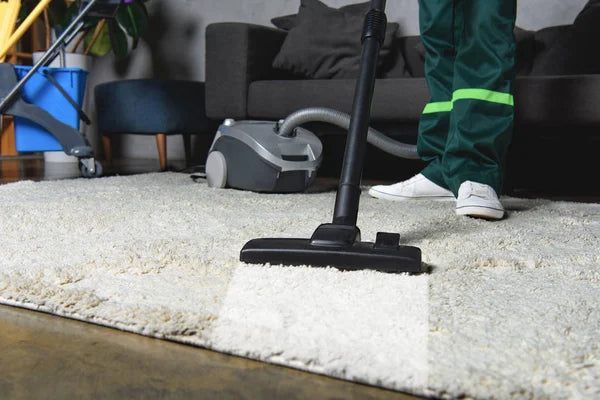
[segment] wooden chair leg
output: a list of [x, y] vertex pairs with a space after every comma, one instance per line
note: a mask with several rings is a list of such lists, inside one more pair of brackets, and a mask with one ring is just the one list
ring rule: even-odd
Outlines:
[[102, 135], [102, 139], [104, 152], [105, 162], [107, 167], [111, 167], [112, 165], [112, 156], [111, 137], [108, 135]]
[[191, 134], [184, 133], [183, 136], [183, 140], [185, 155], [185, 166], [187, 167], [190, 165], [191, 161]]
[[14, 128], [14, 121], [12, 117], [3, 115], [0, 115], [1, 123], [2, 128], [0, 134], [0, 156], [17, 156], [18, 154], [16, 147]]
[[162, 134], [158, 133], [160, 134], [156, 134], [156, 140], [159, 157], [160, 167], [163, 172], [167, 169], [167, 161], [166, 146], [167, 148], [166, 139], [166, 134]]

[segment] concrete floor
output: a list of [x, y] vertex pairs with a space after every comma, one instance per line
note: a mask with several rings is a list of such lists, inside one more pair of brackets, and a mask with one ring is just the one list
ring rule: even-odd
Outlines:
[[[0, 399], [188, 399], [390, 399], [405, 400], [417, 398], [408, 395], [335, 379], [174, 343], [150, 338], [42, 313], [0, 305]], [[27, 179], [34, 180], [61, 179], [78, 176], [77, 169], [69, 165], [45, 165], [41, 159], [19, 160], [0, 160], [0, 184]], [[109, 172], [123, 174], [156, 171], [159, 165], [153, 160], [137, 160], [118, 164], [117, 169]], [[320, 187], [335, 188], [335, 183], [325, 182]], [[182, 168], [181, 163], [174, 162], [173, 169]]]
[[151, 338], [37, 312], [0, 305], [0, 399], [185, 399], [390, 399], [405, 400], [415, 398], [403, 394], [338, 380], [170, 342]]

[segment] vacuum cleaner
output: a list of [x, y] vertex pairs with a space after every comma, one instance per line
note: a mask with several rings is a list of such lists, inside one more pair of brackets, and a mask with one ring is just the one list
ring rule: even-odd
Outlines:
[[208, 154], [205, 167], [207, 183], [211, 187], [229, 187], [260, 192], [278, 192], [282, 193], [302, 191], [313, 182], [322, 159], [322, 144], [316, 135], [304, 128], [297, 128], [292, 135], [282, 136], [277, 134], [277, 123], [269, 121], [237, 121], [228, 118], [218, 129]]
[[[362, 36], [362, 51], [359, 77], [356, 86], [341, 175], [337, 192], [332, 223], [321, 224], [309, 239], [295, 239], [265, 238], [249, 240], [240, 251], [240, 260], [249, 263], [263, 264], [304, 265], [315, 267], [335, 267], [342, 270], [360, 270], [367, 269], [393, 273], [422, 273], [421, 252], [417, 247], [399, 245], [400, 234], [378, 232], [374, 243], [361, 241], [360, 229], [356, 226], [361, 191], [360, 186], [364, 157], [369, 131], [370, 108], [374, 90], [376, 66], [379, 52], [385, 36], [387, 20], [385, 13], [386, 0], [371, 0], [370, 9], [366, 16]], [[298, 161], [307, 171], [318, 162], [319, 155], [311, 159], [308, 155], [311, 151], [318, 150], [318, 146], [310, 147], [313, 137], [298, 128], [291, 129], [291, 134], [281, 128], [286, 126], [285, 121], [269, 128], [283, 138], [276, 140], [274, 146], [263, 146], [258, 139], [253, 145], [258, 158], [268, 157], [275, 176], [282, 163], [271, 158], [275, 153], [268, 151], [266, 147], [283, 149], [287, 143], [303, 156], [309, 157]], [[212, 143], [215, 150], [219, 148], [219, 141], [226, 141], [233, 130], [225, 131]], [[237, 127], [246, 132], [251, 123], [236, 123], [229, 120], [230, 128]], [[261, 134], [250, 128], [251, 133], [239, 141], [248, 141]], [[226, 176], [222, 176], [219, 183], [229, 179], [229, 169]], [[302, 137], [295, 147], [294, 137]], [[287, 151], [281, 151], [288, 157], [295, 155]], [[413, 148], [407, 148], [409, 154], [413, 154]]]
[[[206, 178], [209, 186], [221, 188], [228, 187], [259, 192], [275, 192], [284, 193], [305, 191], [313, 182], [322, 159], [322, 144], [316, 135], [300, 126], [309, 122], [322, 122], [332, 124], [345, 129], [349, 129], [351, 118], [348, 114], [325, 107], [313, 107], [295, 111], [285, 119], [277, 122], [269, 121], [236, 121], [228, 118], [220, 125], [209, 151], [205, 167]], [[416, 146], [399, 142], [368, 126], [367, 142], [394, 156], [410, 159], [419, 159]]]

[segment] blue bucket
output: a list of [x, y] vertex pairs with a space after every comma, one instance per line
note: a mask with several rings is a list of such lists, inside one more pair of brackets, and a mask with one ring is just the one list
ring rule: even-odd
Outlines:
[[[88, 72], [78, 68], [56, 68], [42, 67], [27, 81], [21, 91], [21, 98], [28, 103], [38, 106], [48, 112], [56, 119], [79, 130], [80, 121], [78, 112], [52, 83], [42, 74], [47, 70], [67, 93], [72, 97], [75, 102], [81, 106], [85, 95], [86, 80]], [[15, 134], [16, 148], [18, 152], [64, 151], [57, 139], [47, 130], [25, 118], [15, 117]], [[14, 66], [19, 81], [30, 71], [31, 66]]]

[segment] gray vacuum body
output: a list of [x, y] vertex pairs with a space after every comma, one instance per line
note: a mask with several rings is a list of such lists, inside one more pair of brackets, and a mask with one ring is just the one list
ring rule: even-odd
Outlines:
[[220, 126], [210, 149], [206, 163], [206, 175], [209, 187], [228, 187], [259, 192], [300, 192], [305, 190], [314, 180], [322, 159], [322, 143], [315, 134], [301, 127], [296, 128], [292, 136], [284, 137], [277, 133], [277, 123], [270, 121], [235, 121], [227, 118]]

